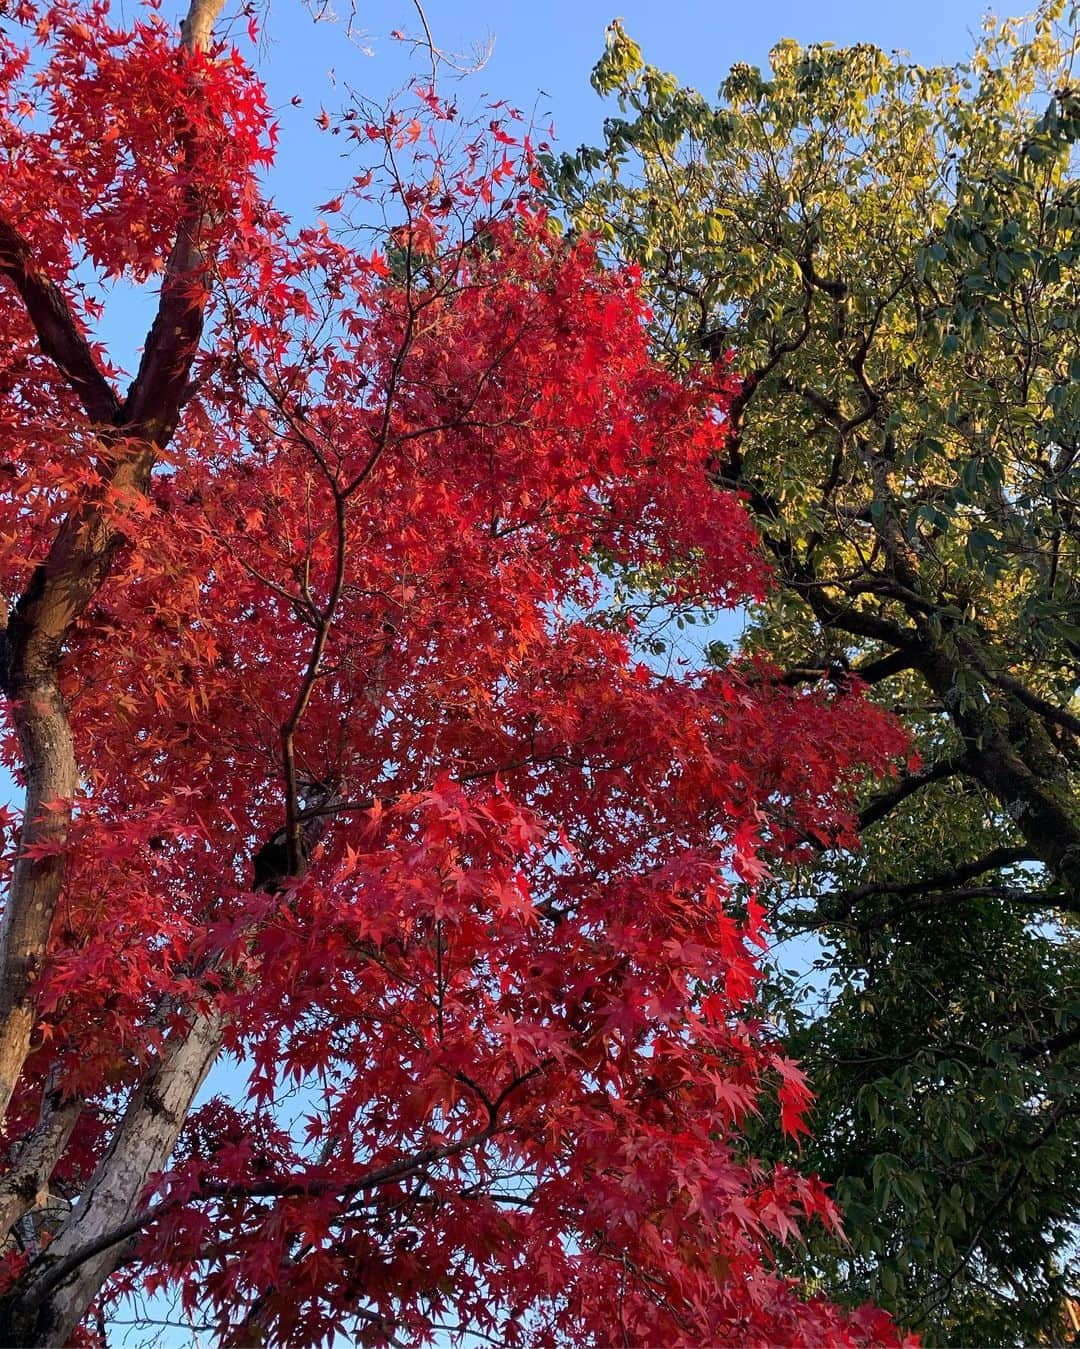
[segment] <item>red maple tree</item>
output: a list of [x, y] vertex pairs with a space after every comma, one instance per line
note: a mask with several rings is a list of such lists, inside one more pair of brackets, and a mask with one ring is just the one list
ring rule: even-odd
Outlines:
[[[879, 1313], [842, 1314], [779, 1277], [768, 1253], [810, 1220], [837, 1221], [817, 1182], [755, 1162], [739, 1135], [748, 1113], [779, 1107], [790, 1132], [801, 1130], [810, 1093], [753, 1013], [762, 914], [733, 903], [731, 885], [819, 840], [850, 841], [852, 781], [900, 750], [897, 732], [852, 690], [796, 692], [755, 667], [658, 673], [635, 655], [633, 625], [611, 602], [613, 576], [646, 575], [674, 604], [731, 605], [768, 583], [742, 504], [708, 484], [729, 389], [707, 372], [678, 383], [650, 359], [634, 277], [600, 270], [587, 243], [562, 243], [531, 197], [529, 158], [504, 113], [451, 154], [454, 109], [423, 90], [417, 116], [349, 110], [337, 127], [360, 143], [366, 167], [323, 216], [368, 210], [381, 180], [392, 224], [378, 247], [355, 228], [292, 227], [260, 188], [274, 133], [261, 84], [240, 54], [211, 37], [221, 0], [195, 0], [179, 41], [152, 5], [117, 27], [105, 0], [20, 1], [0, 46], [0, 570], [10, 607], [4, 632], [5, 756], [26, 792], [21, 813], [6, 812], [0, 1002], [2, 1140], [0, 1342], [15, 1344], [95, 1343], [132, 1289], [171, 1286], [224, 1343], [420, 1343], [455, 1327], [497, 1344], [868, 1344], [899, 1339]], [[103, 286], [117, 279], [155, 294], [156, 314], [128, 391], [93, 334]], [[223, 1053], [249, 1068], [249, 1093], [196, 1103], [207, 1072]]]

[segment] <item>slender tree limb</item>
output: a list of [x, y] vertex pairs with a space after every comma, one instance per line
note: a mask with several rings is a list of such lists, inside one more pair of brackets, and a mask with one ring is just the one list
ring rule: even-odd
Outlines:
[[1055, 909], [1071, 913], [1080, 913], [1080, 904], [1059, 892], [1043, 890], [1039, 891], [1001, 885], [984, 885], [951, 890], [944, 890], [919, 897], [893, 907], [885, 912], [855, 921], [853, 925], [861, 932], [875, 931], [912, 914], [987, 898], [997, 899], [1014, 906], [1026, 909]]
[[44, 1090], [38, 1121], [33, 1130], [23, 1139], [11, 1168], [0, 1181], [0, 1233], [7, 1235], [22, 1216], [41, 1204], [54, 1168], [62, 1155], [83, 1107], [83, 1102], [80, 1098], [63, 1095], [51, 1081]]
[[1027, 1061], [1045, 1056], [1050, 1058], [1080, 1043], [1080, 1022], [1070, 1028], [1023, 1047], [1018, 1054], [1021, 1059]]
[[851, 666], [843, 659], [824, 664], [817, 663], [791, 667], [781, 674], [777, 682], [784, 686], [795, 687], [801, 684], [826, 680], [837, 685], [848, 683], [852, 677], [872, 686], [896, 674], [914, 668], [914, 658], [909, 651], [898, 650], [886, 656]]
[[855, 904], [868, 897], [884, 895], [903, 896], [919, 895], [934, 891], [953, 889], [992, 870], [1037, 860], [1030, 848], [1001, 846], [978, 858], [935, 875], [908, 882], [884, 881], [871, 883], [836, 894], [835, 899], [845, 903], [849, 912]]
[[818, 909], [789, 913], [787, 921], [804, 928], [818, 928], [847, 922], [855, 908], [866, 899], [886, 896], [915, 899], [911, 905], [898, 905], [882, 916], [875, 915], [853, 926], [873, 928], [919, 908], [985, 897], [996, 897], [1023, 904], [1027, 907], [1052, 907], [1078, 913], [1080, 909], [1069, 896], [1051, 891], [1035, 891], [998, 884], [971, 888], [967, 883], [990, 871], [1040, 859], [1028, 847], [1008, 847], [1002, 846], [979, 858], [932, 876], [909, 882], [883, 880], [822, 896], [822, 902], [829, 907], [825, 915]]
[[859, 814], [858, 821], [860, 831], [867, 829], [891, 813], [901, 802], [931, 783], [946, 780], [967, 771], [970, 766], [967, 752], [944, 758], [917, 772], [906, 775], [892, 788], [872, 798]]
[[[206, 1185], [193, 1195], [180, 1195], [164, 1199], [137, 1214], [100, 1232], [82, 1244], [73, 1244], [65, 1227], [66, 1250], [61, 1251], [58, 1237], [43, 1260], [33, 1296], [42, 1301], [90, 1262], [96, 1261], [179, 1207], [198, 1201], [217, 1198], [281, 1198], [335, 1193], [348, 1197], [374, 1190], [461, 1154], [490, 1140], [501, 1130], [500, 1112], [510, 1096], [548, 1067], [549, 1060], [517, 1075], [497, 1096], [487, 1103], [487, 1125], [455, 1143], [432, 1146], [348, 1180], [335, 1176], [315, 1176], [225, 1185]], [[186, 1047], [191, 1041], [190, 1033], [182, 1042]]]
[[7, 277], [21, 297], [42, 349], [77, 395], [92, 422], [102, 426], [114, 423], [120, 415], [120, 400], [100, 369], [63, 292], [34, 261], [30, 244], [9, 222], [0, 218], [0, 274]]
[[1032, 711], [1068, 731], [1075, 736], [1080, 736], [1080, 719], [1065, 709], [1047, 701], [1027, 688], [1022, 682], [1007, 674], [983, 670], [985, 677], [1002, 690], [1011, 694]]

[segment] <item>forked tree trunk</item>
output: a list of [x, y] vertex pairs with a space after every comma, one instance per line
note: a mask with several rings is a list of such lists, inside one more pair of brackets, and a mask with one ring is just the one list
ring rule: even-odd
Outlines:
[[131, 1099], [109, 1147], [64, 1226], [7, 1297], [0, 1300], [0, 1346], [63, 1346], [86, 1314], [105, 1281], [132, 1244], [125, 1228], [135, 1216], [151, 1175], [164, 1169], [193, 1101], [220, 1050], [223, 1021], [217, 1011], [195, 1016], [187, 1032], [181, 1032], [168, 1043], [161, 1065], [144, 1079]]

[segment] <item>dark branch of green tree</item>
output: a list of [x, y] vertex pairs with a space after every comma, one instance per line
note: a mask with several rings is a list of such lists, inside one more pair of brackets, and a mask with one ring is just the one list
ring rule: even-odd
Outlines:
[[1020, 1051], [1020, 1057], [1026, 1061], [1044, 1056], [1051, 1057], [1080, 1044], [1080, 1022], [1067, 1030], [1026, 1045]]
[[923, 769], [903, 776], [895, 786], [872, 797], [859, 812], [860, 831], [865, 830], [886, 817], [911, 794], [934, 782], [939, 782], [965, 772], [968, 766], [966, 752], [954, 756], [943, 758]]
[[[1080, 912], [1069, 898], [1052, 892], [1005, 886], [996, 884], [941, 891], [902, 903], [880, 913], [848, 920], [849, 925], [861, 932], [869, 932], [895, 925], [899, 920], [948, 904], [962, 904], [981, 899], [996, 899], [1031, 910], [1058, 909], [1072, 913]], [[827, 925], [819, 919], [818, 926]]]

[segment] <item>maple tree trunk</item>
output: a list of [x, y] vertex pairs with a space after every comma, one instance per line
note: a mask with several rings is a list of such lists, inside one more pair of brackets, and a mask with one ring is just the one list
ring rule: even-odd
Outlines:
[[105, 1280], [121, 1260], [129, 1241], [138, 1232], [128, 1230], [151, 1176], [164, 1168], [192, 1103], [220, 1050], [223, 1018], [215, 1011], [196, 1015], [187, 1030], [170, 1040], [160, 1066], [146, 1077], [131, 1098], [109, 1148], [67, 1222], [35, 1265], [33, 1277], [0, 1301], [0, 1344], [40, 1347], [65, 1343], [86, 1313]]
[[[59, 664], [66, 636], [107, 575], [117, 535], [97, 505], [92, 502], [70, 516], [59, 531], [49, 553], [11, 613], [4, 636], [3, 687], [12, 705], [13, 720], [18, 734], [26, 782], [23, 831], [0, 930], [0, 1117], [4, 1117], [29, 1050], [33, 1026], [32, 985], [48, 940], [64, 874], [64, 851], [79, 777], [74, 744], [59, 680]], [[152, 461], [151, 451], [142, 448], [116, 466], [110, 485], [115, 490], [144, 491]]]
[[[0, 932], [0, 967], [4, 972], [0, 986], [0, 1118], [6, 1110], [30, 1046], [34, 1015], [29, 996], [37, 966], [46, 947], [64, 870], [63, 850], [70, 821], [70, 808], [46, 809], [49, 803], [71, 801], [78, 783], [73, 740], [55, 673], [45, 673], [36, 681], [19, 681], [10, 690], [26, 775], [25, 824]], [[57, 850], [37, 859], [26, 856], [28, 848], [44, 844]]]

